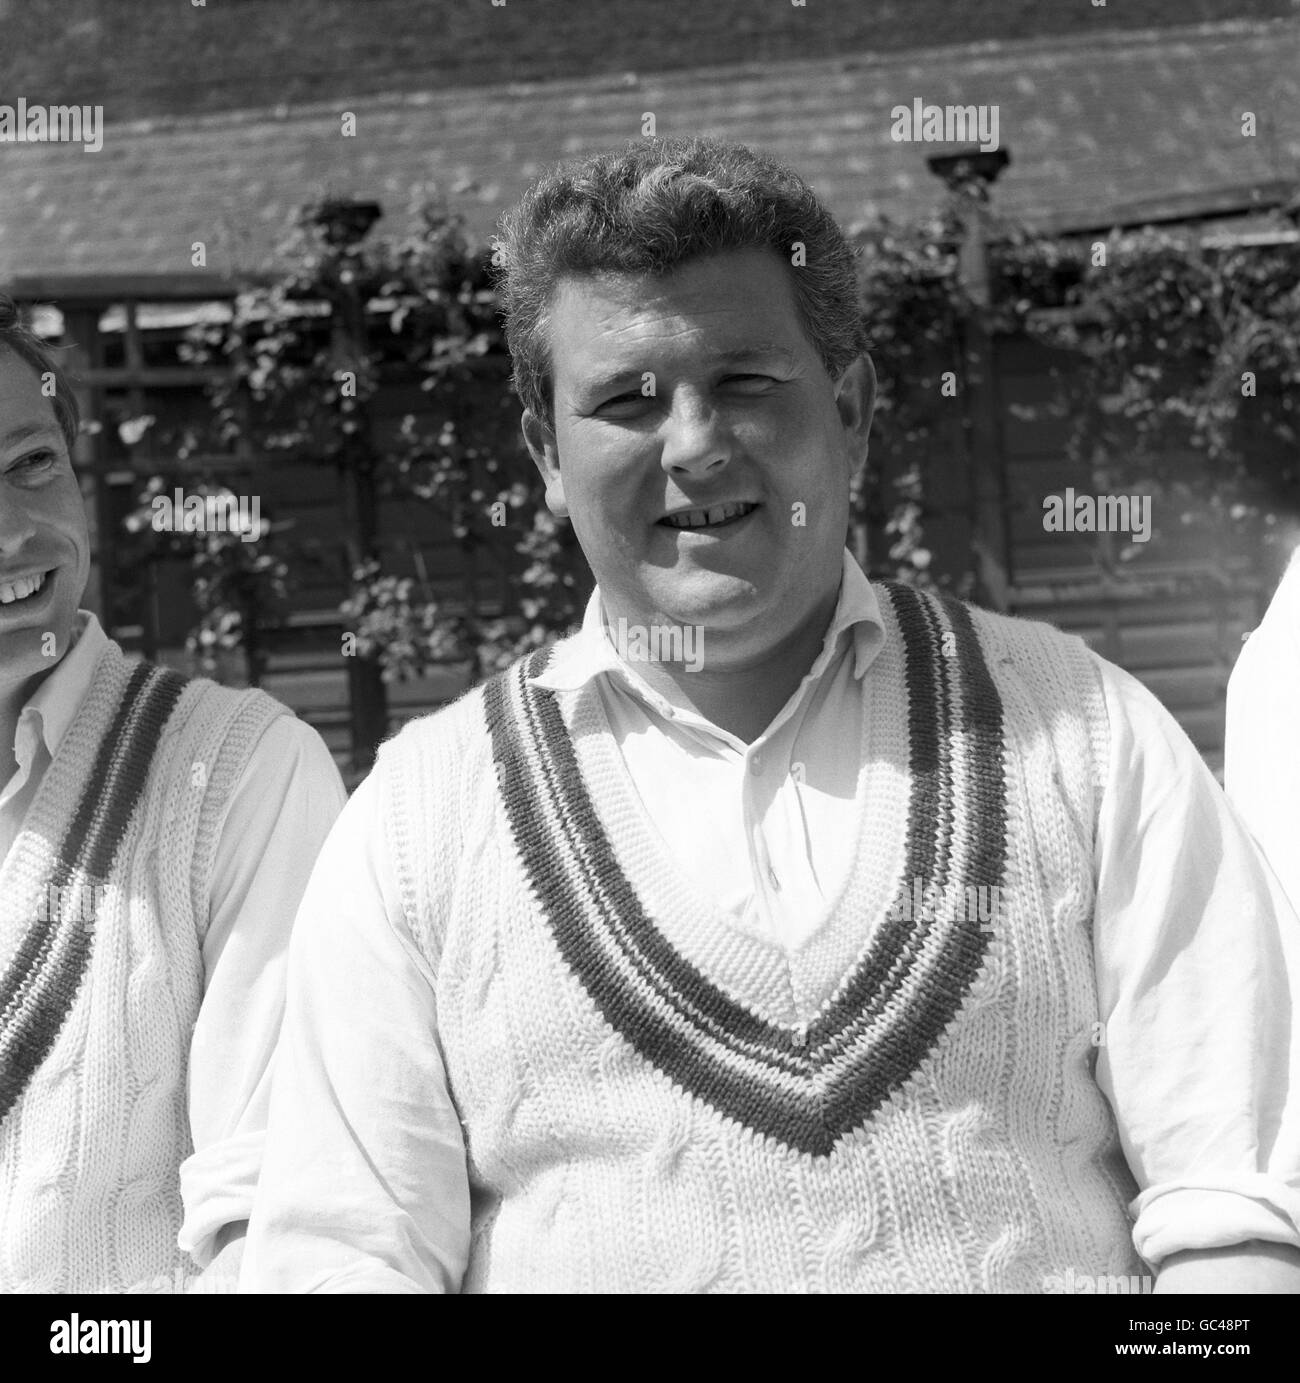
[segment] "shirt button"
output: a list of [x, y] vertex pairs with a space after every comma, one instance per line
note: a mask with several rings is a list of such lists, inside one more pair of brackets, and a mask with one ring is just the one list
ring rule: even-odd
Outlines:
[[762, 759], [760, 755], [756, 755], [751, 758], [750, 765], [751, 771], [755, 773], [760, 773], [762, 766]]
[[807, 1038], [807, 1026], [802, 1024], [795, 1028], [791, 1036], [791, 1045], [797, 1049], [802, 1049], [806, 1046]]

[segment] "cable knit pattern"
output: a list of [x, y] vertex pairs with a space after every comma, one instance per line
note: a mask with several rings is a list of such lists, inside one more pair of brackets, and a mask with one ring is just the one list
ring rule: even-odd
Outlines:
[[[791, 950], [746, 929], [699, 897], [663, 852], [589, 687], [564, 698], [530, 684], [547, 657], [539, 653], [440, 714], [412, 724], [382, 751], [380, 768], [411, 931], [436, 974], [439, 1032], [453, 1095], [465, 1126], [475, 1214], [465, 1290], [1040, 1291], [1053, 1272], [1139, 1273], [1126, 1207], [1134, 1193], [1109, 1108], [1092, 1079], [1096, 1006], [1091, 933], [1093, 836], [1108, 742], [1101, 684], [1080, 641], [895, 585], [880, 590], [888, 637], [864, 688], [871, 705], [859, 746], [855, 861], [808, 940]], [[973, 896], [998, 900], [991, 921], [969, 905]]]
[[224, 807], [266, 725], [287, 710], [260, 692], [235, 692], [130, 660], [111, 642], [99, 661], [90, 691], [46, 773], [18, 838], [0, 867], [0, 1292], [77, 1292], [175, 1290], [198, 1272], [175, 1244], [182, 1216], [178, 1168], [191, 1149], [186, 1101], [187, 1053], [203, 990], [202, 940], [207, 921], [212, 862]]

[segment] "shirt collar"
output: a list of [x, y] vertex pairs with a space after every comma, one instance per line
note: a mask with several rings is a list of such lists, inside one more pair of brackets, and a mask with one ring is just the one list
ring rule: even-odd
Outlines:
[[[552, 690], [575, 690], [603, 675], [620, 679], [645, 700], [658, 704], [663, 698], [652, 690], [629, 664], [622, 661], [606, 630], [599, 587], [588, 601], [580, 631], [557, 644], [548, 667], [530, 679], [535, 686]], [[853, 643], [855, 677], [861, 679], [885, 642], [885, 629], [876, 593], [852, 554], [846, 548], [843, 553], [842, 577], [836, 607], [818, 655], [804, 679], [805, 683], [822, 675], [835, 656], [843, 636], [849, 634]]]
[[32, 727], [31, 732], [40, 735], [51, 758], [56, 754], [91, 686], [100, 657], [109, 641], [94, 612], [79, 610], [74, 622], [69, 650], [50, 673], [41, 682], [20, 713], [18, 734], [23, 733], [24, 723]]

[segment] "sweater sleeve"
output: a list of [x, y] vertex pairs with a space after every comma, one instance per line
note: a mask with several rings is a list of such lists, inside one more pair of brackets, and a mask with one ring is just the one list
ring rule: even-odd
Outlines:
[[1095, 946], [1101, 1031], [1096, 1077], [1114, 1109], [1125, 1155], [1140, 1189], [1132, 1207], [1136, 1250], [1153, 1265], [1179, 1251], [1225, 1247], [1256, 1239], [1300, 1247], [1300, 958], [1300, 925], [1280, 886], [1189, 740], [1164, 708], [1133, 677], [1105, 663], [1100, 664], [1111, 726], [1111, 759], [1098, 822]]
[[267, 725], [228, 801], [215, 849], [207, 922], [202, 949], [204, 992], [190, 1047], [188, 1094], [193, 1153], [180, 1167], [185, 1214], [179, 1242], [202, 1266], [208, 1262], [219, 1231], [248, 1220], [261, 1163], [270, 1090], [270, 1064], [283, 1013], [285, 974], [291, 925], [316, 857], [345, 800], [342, 782], [325, 744], [312, 728], [286, 714]]
[[291, 940], [285, 1020], [276, 1056], [266, 1154], [241, 1271], [241, 1290], [254, 1292], [431, 1293], [457, 1290], [468, 1258], [470, 1205], [463, 1133], [448, 1087], [437, 1037], [434, 974], [413, 940], [402, 903], [382, 808], [383, 754], [379, 766], [352, 796], [327, 841], [306, 890]]

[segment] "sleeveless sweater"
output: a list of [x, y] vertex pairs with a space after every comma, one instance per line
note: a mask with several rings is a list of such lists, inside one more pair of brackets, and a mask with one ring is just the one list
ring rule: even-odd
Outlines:
[[1041, 1292], [1053, 1273], [1140, 1274], [1127, 1207], [1135, 1193], [1110, 1108], [1094, 1081], [1097, 1008], [1092, 946], [1093, 840], [1109, 745], [1102, 685], [1081, 640], [897, 585], [879, 587], [886, 639], [863, 689], [870, 699], [863, 743], [843, 746], [860, 766], [853, 820], [859, 846], [812, 936], [793, 950], [746, 930], [699, 895], [678, 872], [644, 812], [591, 688], [575, 693], [567, 724], [554, 693], [529, 684], [548, 656], [539, 652], [435, 716], [410, 724], [382, 750], [386, 818], [393, 828], [403, 906], [414, 938], [436, 977], [436, 1012], [450, 1090], [464, 1127], [473, 1214], [465, 1291], [694, 1291]]
[[187, 1108], [187, 1055], [205, 984], [201, 948], [209, 914], [210, 875], [225, 806], [267, 724], [288, 710], [259, 691], [233, 691], [129, 659], [111, 642], [97, 664], [92, 686], [46, 772], [17, 839], [0, 867], [0, 1292], [179, 1291], [199, 1270], [176, 1244], [182, 1217], [179, 1166], [192, 1149]]

